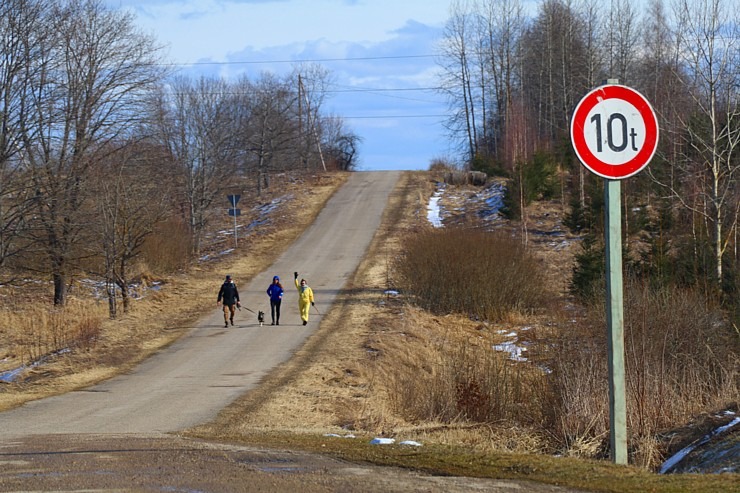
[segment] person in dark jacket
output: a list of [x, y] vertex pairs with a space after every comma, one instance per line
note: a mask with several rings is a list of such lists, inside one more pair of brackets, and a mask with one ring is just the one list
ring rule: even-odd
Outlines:
[[224, 315], [225, 327], [229, 327], [229, 320], [232, 326], [234, 325], [234, 316], [236, 307], [240, 307], [240, 302], [238, 290], [230, 275], [226, 275], [226, 278], [219, 291], [217, 300], [217, 304], [222, 302]]
[[279, 325], [281, 303], [284, 291], [280, 281], [279, 276], [275, 275], [273, 278], [272, 284], [267, 288], [267, 293], [270, 299], [271, 313], [272, 322], [271, 325]]

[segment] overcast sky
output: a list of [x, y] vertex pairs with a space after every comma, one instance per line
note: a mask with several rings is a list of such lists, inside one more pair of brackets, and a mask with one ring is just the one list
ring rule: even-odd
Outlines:
[[[142, 30], [153, 35], [167, 47], [168, 59], [191, 74], [204, 71], [215, 72], [228, 78], [245, 72], [255, 76], [266, 69], [280, 74], [290, 72], [294, 65], [285, 61], [315, 61], [331, 71], [335, 83], [325, 106], [325, 112], [343, 117], [349, 128], [363, 139], [360, 149], [360, 170], [427, 169], [431, 159], [450, 155], [440, 116], [447, 110], [444, 100], [433, 88], [440, 84], [435, 75], [437, 68], [434, 56], [448, 14], [449, 0], [196, 0], [181, 1], [159, 0], [107, 0], [112, 7], [133, 9]], [[216, 62], [212, 66], [202, 62]]]

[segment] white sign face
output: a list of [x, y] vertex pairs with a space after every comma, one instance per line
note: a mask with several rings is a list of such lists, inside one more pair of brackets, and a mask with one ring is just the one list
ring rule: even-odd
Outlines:
[[647, 100], [639, 93], [625, 86], [615, 85], [608, 85], [593, 90], [580, 101], [575, 110], [571, 124], [571, 137], [574, 149], [583, 165], [599, 176], [610, 179], [622, 179], [636, 174], [647, 165], [657, 149], [658, 135], [657, 119]]

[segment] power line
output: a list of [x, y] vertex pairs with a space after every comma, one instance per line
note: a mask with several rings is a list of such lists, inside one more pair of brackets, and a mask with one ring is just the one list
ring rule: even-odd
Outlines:
[[427, 114], [425, 115], [388, 115], [366, 116], [342, 116], [339, 118], [346, 119], [385, 119], [418, 118], [445, 118], [449, 116], [444, 114]]
[[160, 65], [169, 66], [211, 65], [234, 65], [257, 64], [297, 63], [310, 63], [342, 61], [356, 61], [379, 60], [403, 59], [433, 58], [437, 55], [400, 55], [396, 56], [357, 57], [333, 58], [302, 59], [290, 60], [265, 60], [259, 61], [255, 60], [239, 61], [230, 61], [220, 62], [216, 61], [198, 62], [192, 62], [188, 63], [182, 62], [164, 63]]
[[341, 89], [329, 89], [324, 92], [331, 93], [358, 92], [391, 92], [414, 91], [438, 91], [444, 89], [441, 87], [420, 87], [418, 88], [389, 88], [375, 89], [371, 88]]

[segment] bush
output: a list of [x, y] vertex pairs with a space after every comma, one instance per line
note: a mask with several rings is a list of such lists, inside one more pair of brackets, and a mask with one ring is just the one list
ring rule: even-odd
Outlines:
[[186, 267], [191, 257], [191, 249], [190, 236], [185, 225], [177, 220], [169, 220], [158, 225], [154, 233], [147, 238], [142, 249], [142, 255], [141, 259], [148, 269], [160, 275], [175, 272]]
[[460, 313], [476, 319], [495, 321], [501, 320], [514, 313], [531, 313], [541, 305], [545, 289], [539, 267], [534, 259], [526, 253], [520, 242], [500, 233], [452, 229], [438, 229], [414, 235], [407, 239], [403, 254], [395, 265], [400, 285], [422, 307], [436, 314]]
[[[738, 342], [722, 313], [707, 303], [699, 290], [668, 287], [652, 290], [648, 284], [628, 279], [625, 284], [624, 315], [627, 406], [632, 462], [643, 461], [640, 465], [647, 467], [657, 466], [662, 451], [645, 451], [646, 444], [653, 442], [658, 433], [685, 422], [709, 408], [721, 408], [736, 400], [738, 393]], [[548, 405], [555, 410], [552, 427], [561, 446], [566, 450], [583, 443], [602, 444], [593, 451], [605, 451], [609, 433], [606, 322], [603, 303], [597, 303], [590, 308], [586, 323], [564, 333], [555, 350], [550, 382], [556, 401]]]

